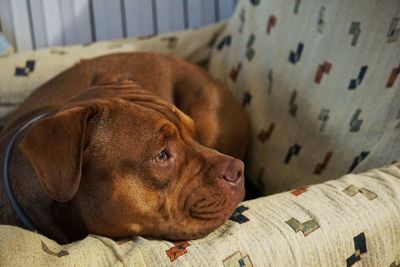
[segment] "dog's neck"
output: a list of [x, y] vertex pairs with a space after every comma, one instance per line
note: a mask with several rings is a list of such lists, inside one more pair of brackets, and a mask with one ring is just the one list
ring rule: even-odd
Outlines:
[[[19, 203], [33, 224], [39, 232], [61, 243], [65, 243], [70, 240], [77, 239], [84, 237], [85, 229], [83, 229], [83, 224], [79, 221], [72, 221], [72, 218], [77, 218], [77, 216], [68, 216], [73, 210], [71, 207], [74, 203], [59, 203], [53, 200], [47, 193], [41, 183], [39, 178], [28, 160], [21, 151], [18, 146], [18, 140], [12, 152], [9, 168], [10, 184], [16, 198]], [[23, 227], [21, 222], [9, 202], [4, 192], [3, 184], [1, 181], [0, 186], [0, 221], [5, 224], [16, 225]], [[11, 130], [0, 142], [0, 148], [6, 147], [13, 134]], [[0, 156], [0, 162], [4, 161], [4, 149]], [[66, 233], [73, 233], [73, 236], [67, 236]]]

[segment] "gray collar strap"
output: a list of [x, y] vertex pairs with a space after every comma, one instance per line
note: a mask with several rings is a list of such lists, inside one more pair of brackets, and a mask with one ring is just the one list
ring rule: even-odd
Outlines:
[[36, 232], [38, 232], [29, 218], [19, 203], [14, 194], [10, 184], [10, 180], [9, 169], [13, 151], [16, 142], [21, 133], [34, 123], [44, 117], [48, 113], [42, 114], [35, 117], [29, 121], [18, 130], [7, 145], [3, 162], [3, 185], [6, 196], [11, 206], [19, 219], [26, 229]]

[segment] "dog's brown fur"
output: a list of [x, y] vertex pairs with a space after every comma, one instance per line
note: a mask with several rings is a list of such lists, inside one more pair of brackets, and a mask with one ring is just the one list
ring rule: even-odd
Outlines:
[[[42, 113], [47, 113], [46, 117], [35, 123], [20, 137], [13, 153], [10, 169], [13, 190], [18, 200], [39, 231], [62, 243], [83, 238], [88, 232], [113, 237], [136, 235], [149, 236], [174, 240], [199, 238], [220, 226], [231, 214], [244, 195], [243, 180], [243, 162], [232, 157], [243, 158], [247, 144], [248, 130], [248, 120], [242, 108], [230, 92], [201, 69], [185, 62], [171, 57], [147, 53], [128, 53], [110, 55], [83, 61], [52, 79], [34, 92], [10, 117], [0, 137], [1, 162], [3, 158], [5, 147], [17, 130], [30, 119]], [[0, 224], [20, 225], [4, 194], [0, 184]]]

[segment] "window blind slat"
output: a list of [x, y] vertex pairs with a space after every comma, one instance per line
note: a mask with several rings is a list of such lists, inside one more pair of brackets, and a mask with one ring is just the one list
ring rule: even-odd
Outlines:
[[0, 0], [0, 20], [2, 28], [2, 31], [7, 38], [10, 42], [12, 44], [14, 44], [15, 40], [14, 39], [14, 29], [12, 21], [11, 7], [10, 0]]
[[123, 37], [122, 27], [121, 12], [121, 8], [120, 1], [100, 0], [93, 0], [94, 20], [97, 40], [107, 40], [119, 38]]
[[62, 24], [64, 29], [65, 41], [66, 45], [70, 44], [85, 43], [91, 42], [91, 34], [89, 12], [89, 0], [60, 0], [61, 5], [62, 19]]
[[157, 24], [158, 33], [163, 33], [171, 31], [176, 31], [183, 30], [185, 25], [184, 20], [184, 7], [183, 0], [156, 0], [157, 19], [158, 25]]
[[127, 28], [127, 36], [140, 36], [153, 34], [153, 29], [152, 6], [152, 2], [148, 0], [125, 0], [125, 8]]
[[60, 46], [65, 44], [64, 33], [62, 23], [60, 3], [58, 0], [42, 0], [44, 21], [46, 25], [45, 29], [47, 38], [47, 46]]
[[29, 20], [28, 7], [26, 1], [10, 1], [11, 11], [11, 18], [14, 32], [15, 42], [17, 50], [22, 51], [31, 50], [33, 47], [31, 30]]

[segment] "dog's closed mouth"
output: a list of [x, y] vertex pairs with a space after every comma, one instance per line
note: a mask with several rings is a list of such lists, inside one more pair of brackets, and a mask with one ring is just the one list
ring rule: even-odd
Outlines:
[[214, 211], [206, 211], [200, 212], [202, 211], [197, 211], [191, 210], [190, 212], [190, 216], [193, 218], [205, 220], [212, 220], [217, 218], [221, 216], [222, 209]]
[[215, 201], [211, 201], [206, 199], [202, 199], [194, 204], [190, 209], [190, 216], [193, 218], [210, 220], [213, 219], [220, 217], [224, 210], [226, 201], [226, 198], [221, 195], [222, 196]]

